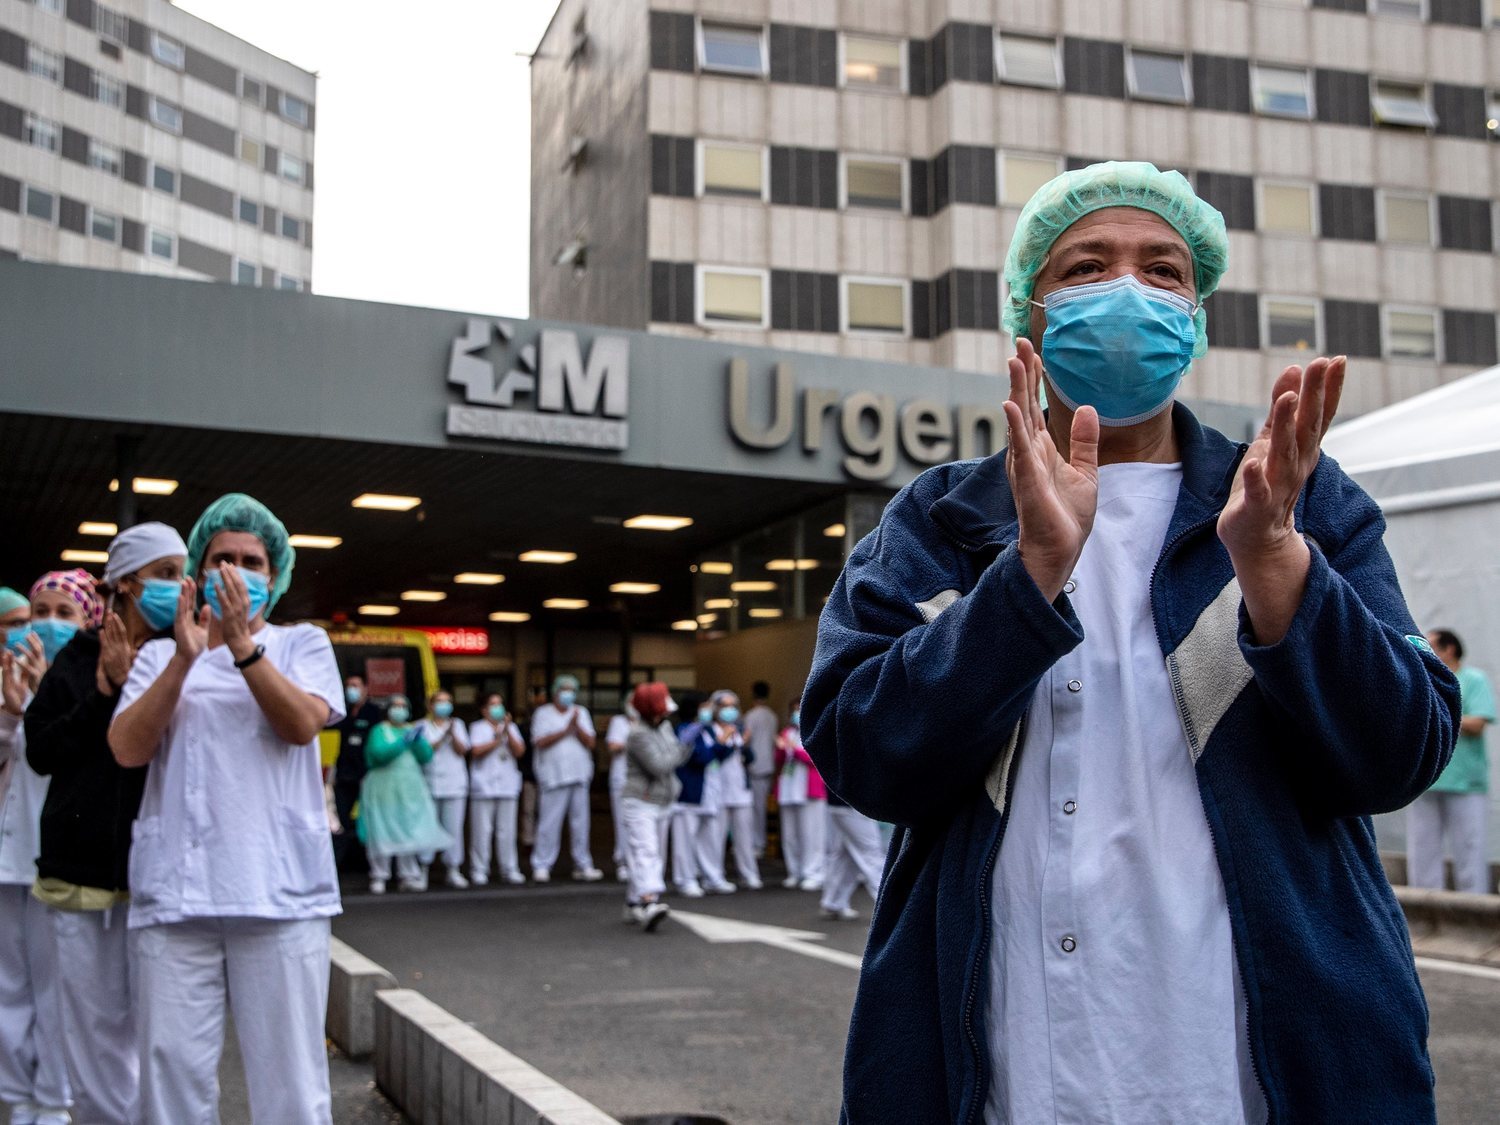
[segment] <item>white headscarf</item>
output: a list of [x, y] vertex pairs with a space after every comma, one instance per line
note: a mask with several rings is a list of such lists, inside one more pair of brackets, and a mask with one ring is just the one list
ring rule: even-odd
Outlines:
[[161, 522], [148, 522], [130, 527], [115, 536], [108, 547], [108, 559], [103, 579], [105, 584], [113, 586], [117, 581], [160, 559], [187, 554], [186, 544], [175, 529]]

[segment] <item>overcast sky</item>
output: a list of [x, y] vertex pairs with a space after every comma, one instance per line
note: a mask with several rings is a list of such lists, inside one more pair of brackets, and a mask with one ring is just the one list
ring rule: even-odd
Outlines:
[[527, 62], [556, 6], [556, 0], [346, 0], [178, 0], [179, 7], [319, 75], [317, 99], [314, 290], [322, 294], [514, 316], [528, 312], [529, 140], [529, 71]]

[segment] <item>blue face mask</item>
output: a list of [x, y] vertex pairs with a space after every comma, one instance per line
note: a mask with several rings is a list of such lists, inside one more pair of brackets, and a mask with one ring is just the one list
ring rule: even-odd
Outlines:
[[77, 622], [65, 621], [54, 617], [33, 621], [31, 629], [39, 638], [43, 646], [45, 659], [50, 663], [79, 630], [80, 626]]
[[558, 693], [557, 698], [558, 702], [564, 709], [573, 706], [576, 700], [576, 692], [572, 690], [563, 690]]
[[359, 688], [350, 686], [345, 688], [346, 700], [350, 705], [357, 705], [361, 703], [363, 698], [363, 691]]
[[713, 713], [711, 707], [704, 707], [699, 709], [697, 716], [699, 722], [706, 725], [712, 721]]
[[26, 639], [32, 631], [30, 624], [26, 624], [6, 629], [5, 645], [14, 655], [22, 655], [26, 650]]
[[140, 579], [142, 586], [141, 591], [135, 597], [135, 605], [143, 618], [152, 630], [159, 632], [172, 626], [176, 617], [181, 589], [181, 583], [175, 580], [156, 578]]
[[388, 718], [390, 722], [397, 725], [401, 725], [407, 723], [410, 718], [410, 712], [407, 707], [399, 705], [391, 706], [388, 712]]
[[794, 727], [800, 727], [800, 711], [796, 710], [792, 710], [790, 717], [790, 724]]
[[720, 721], [726, 724], [733, 724], [737, 722], [740, 716], [740, 711], [738, 707], [728, 706], [720, 709], [718, 716]]
[[441, 701], [433, 704], [432, 711], [433, 715], [439, 719], [446, 719], [450, 718], [453, 712], [453, 705], [451, 702]]
[[506, 713], [505, 706], [496, 704], [489, 707], [487, 713], [490, 720], [494, 722], [501, 722], [504, 718]]
[[1068, 287], [1050, 292], [1041, 304], [1048, 318], [1041, 349], [1042, 364], [1059, 399], [1075, 410], [1086, 404], [1096, 408], [1102, 426], [1129, 426], [1151, 418], [1165, 409], [1191, 361], [1196, 341], [1193, 303], [1180, 295], [1141, 282], [1132, 274], [1108, 281]]
[[[249, 599], [248, 619], [253, 621], [269, 601], [269, 577], [261, 573], [237, 567], [238, 573], [245, 583]], [[214, 617], [222, 620], [222, 608], [219, 595], [219, 574], [216, 568], [205, 571], [203, 587], [205, 600], [210, 607]]]

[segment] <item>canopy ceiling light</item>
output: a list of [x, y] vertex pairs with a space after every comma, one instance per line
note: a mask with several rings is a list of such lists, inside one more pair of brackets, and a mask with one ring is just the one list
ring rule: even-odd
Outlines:
[[691, 619], [678, 620], [673, 622], [671, 628], [677, 631], [696, 631], [699, 627], [698, 621]]
[[836, 523], [828, 526], [823, 529], [823, 535], [830, 538], [842, 538], [846, 535], [847, 531], [846, 525], [842, 523]]
[[104, 564], [108, 562], [108, 551], [80, 549], [68, 549], [61, 552], [61, 559], [65, 562], [92, 564]]
[[641, 595], [658, 593], [661, 588], [659, 584], [642, 582], [623, 581], [612, 584], [609, 588], [611, 593], [624, 594], [637, 594]]
[[707, 599], [704, 604], [705, 608], [711, 610], [731, 609], [737, 604], [735, 599], [727, 598], [715, 598], [713, 599]]
[[376, 617], [388, 617], [397, 615], [400, 611], [399, 606], [380, 604], [367, 604], [359, 606], [357, 611], [360, 615]]
[[731, 583], [731, 590], [736, 592], [751, 593], [762, 593], [775, 591], [778, 587], [777, 582], [766, 580], [742, 580]]
[[83, 521], [78, 527], [78, 533], [87, 536], [112, 537], [118, 533], [117, 525], [113, 522], [97, 521]]
[[708, 561], [699, 564], [699, 570], [703, 573], [717, 575], [729, 575], [733, 573], [733, 566], [730, 562]]
[[626, 529], [660, 531], [675, 531], [692, 525], [694, 521], [688, 517], [642, 514], [624, 520], [623, 525]]
[[[132, 480], [132, 491], [138, 494], [159, 495], [165, 496], [173, 494], [179, 486], [179, 481], [162, 478], [135, 477]], [[117, 492], [119, 488], [119, 483], [117, 479], [111, 479], [108, 491]]]
[[766, 567], [767, 571], [807, 571], [817, 569], [820, 565], [818, 560], [804, 558], [802, 559], [773, 559], [767, 562]]
[[430, 590], [411, 589], [402, 592], [400, 596], [402, 601], [428, 603], [436, 603], [445, 600], [447, 596], [446, 592]]
[[527, 612], [507, 611], [494, 611], [487, 616], [490, 622], [514, 624], [524, 623], [531, 619], [531, 615]]
[[764, 619], [780, 618], [782, 615], [782, 610], [778, 608], [760, 607], [762, 608], [753, 608], [749, 610], [750, 617]]
[[576, 560], [578, 555], [574, 552], [546, 550], [527, 550], [518, 556], [519, 561], [528, 563], [551, 564], [563, 564], [570, 563]]
[[296, 534], [289, 537], [289, 544], [295, 548], [318, 549], [332, 549], [341, 545], [343, 541], [341, 537], [328, 535], [308, 534]]
[[588, 608], [589, 602], [585, 599], [557, 597], [547, 599], [542, 603], [545, 608], [560, 610], [580, 610]]
[[400, 512], [410, 511], [422, 503], [421, 497], [374, 493], [362, 493], [351, 502], [352, 507], [373, 510]]
[[462, 584], [486, 586], [493, 586], [502, 583], [505, 579], [504, 575], [496, 573], [474, 572], [464, 572], [455, 575], [453, 581], [458, 584]]

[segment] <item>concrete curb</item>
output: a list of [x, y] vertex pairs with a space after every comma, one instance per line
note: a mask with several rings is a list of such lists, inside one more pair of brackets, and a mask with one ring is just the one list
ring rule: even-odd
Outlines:
[[1500, 967], [1500, 896], [1471, 894], [1397, 886], [1393, 889], [1405, 915], [1415, 955]]
[[376, 992], [374, 999], [376, 1085], [417, 1125], [619, 1125], [618, 1121], [512, 1054], [414, 990], [395, 989]]
[[397, 982], [391, 973], [338, 939], [330, 938], [330, 981], [325, 1026], [326, 1035], [351, 1059], [364, 1059], [375, 1050], [375, 996], [378, 991], [397, 988]]

